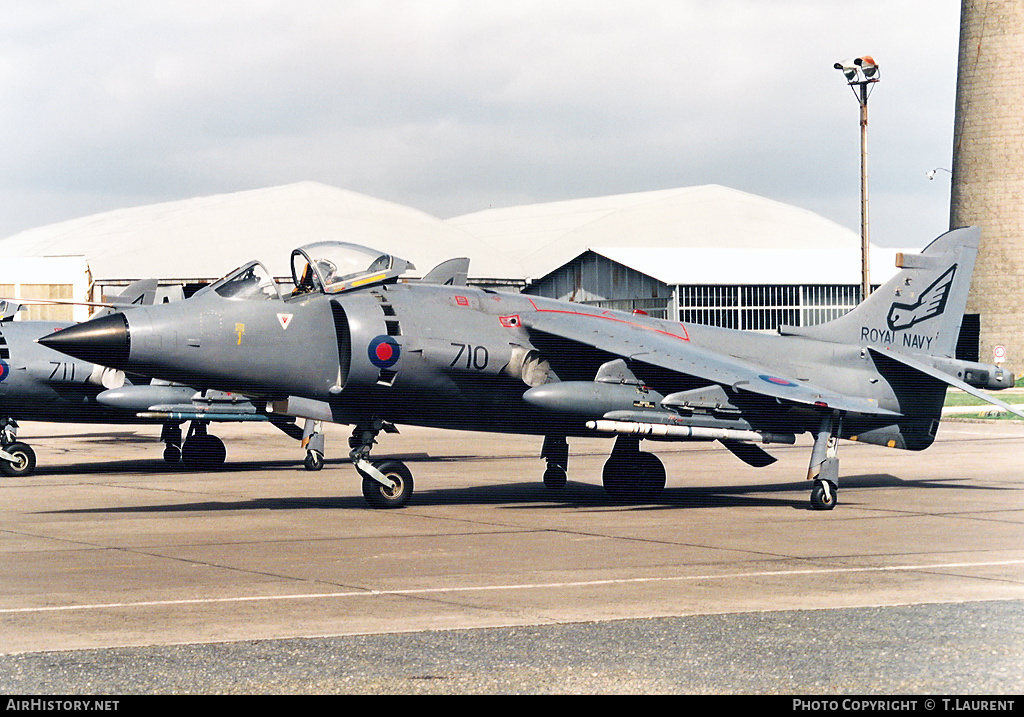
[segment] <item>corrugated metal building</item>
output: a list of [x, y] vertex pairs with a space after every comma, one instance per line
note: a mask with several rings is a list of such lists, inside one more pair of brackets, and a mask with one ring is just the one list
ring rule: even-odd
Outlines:
[[[717, 185], [710, 185], [482, 211], [448, 221], [492, 245], [515, 245], [526, 273], [526, 292], [621, 310], [640, 310], [657, 317], [750, 330], [774, 330], [779, 324], [808, 325], [838, 317], [860, 301], [860, 238], [856, 233], [806, 210]], [[894, 274], [896, 249], [872, 248], [872, 280], [878, 285]]]

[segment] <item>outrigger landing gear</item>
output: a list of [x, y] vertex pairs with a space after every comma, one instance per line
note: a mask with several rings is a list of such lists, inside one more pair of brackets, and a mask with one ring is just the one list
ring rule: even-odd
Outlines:
[[663, 492], [666, 482], [666, 473], [663, 463], [653, 454], [639, 450], [640, 438], [633, 436], [621, 435], [616, 438], [611, 455], [604, 465], [602, 476], [605, 489], [613, 497], [618, 499], [641, 500], [653, 498]]
[[304, 460], [304, 465], [307, 470], [316, 471], [323, 469], [325, 452], [325, 437], [322, 431], [322, 421], [306, 419], [302, 436], [302, 446], [306, 448], [306, 456]]
[[546, 459], [547, 466], [543, 475], [544, 484], [548, 489], [556, 490], [564, 488], [567, 482], [568, 446], [565, 436], [557, 435], [549, 435], [545, 437], [541, 453], [541, 457]]
[[807, 477], [814, 482], [810, 498], [812, 508], [819, 510], [832, 510], [837, 502], [839, 474], [837, 452], [839, 436], [842, 422], [840, 415], [836, 414], [823, 418], [820, 428], [816, 434]]
[[394, 426], [379, 419], [374, 419], [371, 423], [358, 424], [354, 427], [349, 442], [351, 448], [350, 457], [362, 479], [362, 492], [369, 505], [375, 508], [399, 508], [407, 504], [413, 492], [414, 483], [411, 471], [402, 461], [388, 459], [373, 461], [369, 460], [369, 453], [380, 431], [397, 432]]
[[36, 457], [33, 450], [28, 444], [16, 441], [17, 425], [15, 419], [6, 418], [0, 418], [0, 472], [8, 476], [16, 477], [29, 475], [34, 471], [36, 464]]

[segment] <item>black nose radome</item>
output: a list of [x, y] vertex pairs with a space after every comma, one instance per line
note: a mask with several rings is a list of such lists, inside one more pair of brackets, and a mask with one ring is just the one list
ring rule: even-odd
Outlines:
[[130, 353], [130, 339], [127, 318], [122, 314], [111, 314], [63, 329], [38, 340], [40, 344], [70, 356], [101, 365], [119, 369], [127, 369]]

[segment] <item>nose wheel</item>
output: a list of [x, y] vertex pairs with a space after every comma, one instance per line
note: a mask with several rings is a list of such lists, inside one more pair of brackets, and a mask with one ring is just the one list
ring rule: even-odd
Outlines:
[[0, 421], [0, 471], [5, 475], [13, 477], [27, 476], [34, 472], [36, 465], [36, 457], [32, 448], [27, 444], [16, 440], [17, 424], [14, 419], [3, 417]]
[[397, 433], [397, 429], [391, 424], [387, 424], [378, 418], [369, 423], [356, 425], [349, 440], [351, 449], [350, 456], [358, 473], [362, 479], [362, 492], [368, 504], [374, 508], [400, 508], [408, 503], [413, 493], [414, 483], [412, 474], [408, 467], [401, 461], [389, 459], [373, 461], [369, 459], [370, 450], [376, 442], [376, 437], [381, 430]]
[[[395, 460], [384, 460], [372, 462], [362, 460], [357, 465], [357, 471], [362, 477], [362, 490], [364, 497], [372, 508], [400, 508], [407, 504], [413, 492], [414, 485], [412, 473], [403, 462]], [[383, 483], [381, 478], [385, 479], [390, 485]]]
[[14, 442], [0, 448], [0, 470], [6, 476], [17, 477], [30, 475], [34, 471], [36, 464], [36, 457], [32, 448], [27, 444], [20, 442]]
[[318, 471], [322, 469], [325, 461], [323, 453], [315, 450], [308, 450], [304, 460], [304, 466], [307, 470], [314, 471]]

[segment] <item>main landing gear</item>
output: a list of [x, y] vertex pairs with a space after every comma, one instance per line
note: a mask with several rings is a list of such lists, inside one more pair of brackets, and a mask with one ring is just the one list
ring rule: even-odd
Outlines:
[[369, 453], [380, 431], [397, 432], [394, 426], [377, 419], [369, 423], [356, 424], [349, 442], [351, 448], [350, 457], [362, 479], [362, 490], [364, 497], [370, 506], [376, 508], [399, 508], [407, 504], [411, 497], [414, 489], [414, 483], [412, 473], [405, 464], [398, 460], [388, 459], [373, 461], [369, 460]]
[[[655, 455], [639, 450], [640, 437], [622, 435], [617, 437], [611, 455], [604, 465], [602, 475], [604, 487], [611, 497], [622, 500], [645, 500], [655, 498], [663, 491], [666, 484], [666, 472], [663, 464]], [[543, 476], [544, 486], [554, 490], [564, 488], [567, 482], [568, 446], [564, 436], [547, 435], [540, 455], [548, 462]]]
[[617, 499], [636, 500], [644, 500], [656, 497], [663, 491], [666, 483], [666, 473], [663, 463], [653, 454], [639, 450], [640, 439], [633, 436], [621, 435], [616, 438], [611, 455], [605, 463], [602, 474], [603, 484], [609, 495]]
[[545, 436], [541, 453], [541, 457], [546, 459], [547, 466], [543, 476], [544, 485], [549, 489], [556, 490], [564, 488], [567, 482], [567, 470], [569, 453], [568, 446], [565, 436], [553, 435]]
[[837, 503], [839, 478], [837, 453], [838, 439], [842, 422], [838, 415], [824, 417], [815, 438], [807, 478], [814, 481], [810, 499], [812, 508], [819, 510], [832, 510]]
[[207, 421], [191, 421], [186, 438], [182, 442], [182, 432], [179, 424], [165, 423], [162, 429], [161, 440], [166, 444], [163, 456], [165, 462], [172, 464], [180, 462], [186, 469], [207, 470], [222, 465], [226, 458], [226, 449], [222, 440], [207, 432]]
[[15, 419], [6, 418], [0, 418], [0, 472], [8, 476], [17, 477], [30, 475], [34, 471], [36, 464], [36, 457], [33, 450], [28, 444], [16, 441], [17, 425]]

